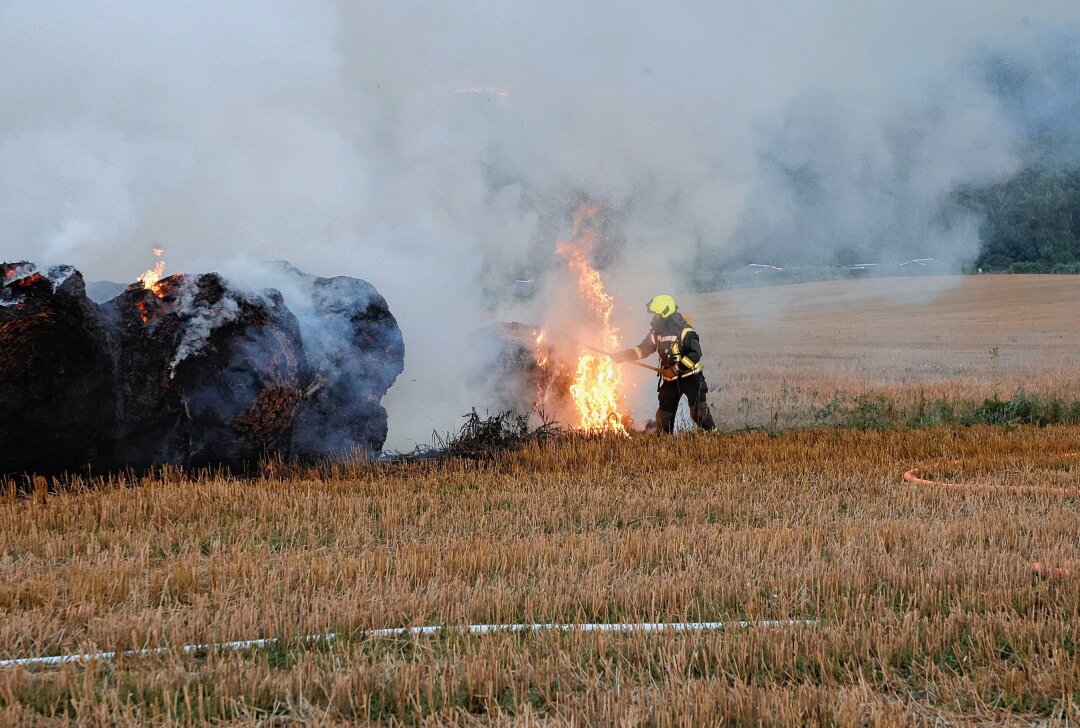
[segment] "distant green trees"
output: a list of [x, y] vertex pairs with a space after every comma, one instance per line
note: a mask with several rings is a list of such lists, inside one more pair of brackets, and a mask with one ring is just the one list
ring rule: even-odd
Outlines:
[[1028, 168], [1006, 182], [982, 188], [967, 188], [958, 192], [959, 203], [982, 216], [981, 251], [973, 267], [989, 271], [1003, 271], [1021, 273], [1080, 273], [1080, 169], [1058, 170]]

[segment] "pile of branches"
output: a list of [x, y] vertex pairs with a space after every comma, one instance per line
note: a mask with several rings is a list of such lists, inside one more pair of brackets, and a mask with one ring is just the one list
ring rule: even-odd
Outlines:
[[433, 434], [432, 446], [422, 446], [410, 453], [398, 455], [392, 459], [402, 461], [456, 459], [470, 460], [475, 462], [492, 459], [500, 454], [518, 449], [532, 442], [545, 441], [564, 434], [564, 430], [555, 422], [544, 419], [536, 426], [530, 426], [529, 416], [520, 414], [511, 409], [483, 417], [474, 409], [464, 417], [465, 421], [457, 433]]

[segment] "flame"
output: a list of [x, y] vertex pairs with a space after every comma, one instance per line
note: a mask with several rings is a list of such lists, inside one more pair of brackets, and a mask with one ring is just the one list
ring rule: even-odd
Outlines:
[[539, 330], [535, 339], [535, 349], [537, 365], [541, 368], [547, 368], [549, 357], [549, 352], [547, 348], [544, 344], [545, 333], [542, 329]]
[[[153, 247], [153, 253], [158, 259], [153, 269], [145, 271], [137, 280], [142, 285], [143, 289], [150, 292], [158, 299], [164, 300], [169, 291], [182, 279], [179, 275], [174, 275], [164, 279], [165, 261], [162, 256], [164, 252], [161, 247]], [[135, 307], [143, 324], [147, 324], [158, 317], [162, 311], [163, 303], [150, 298], [145, 297], [135, 302]]]
[[12, 285], [22, 288], [30, 288], [41, 282], [44, 278], [40, 272], [35, 272], [29, 275], [25, 275], [20, 278], [13, 278]]
[[541, 329], [536, 331], [536, 335], [534, 339], [534, 355], [537, 366], [542, 374], [536, 378], [536, 393], [533, 409], [543, 414], [546, 396], [547, 380], [550, 373], [548, 369], [550, 358], [550, 349], [545, 343], [545, 332]]
[[161, 279], [165, 269], [165, 262], [162, 257], [164, 250], [158, 246], [152, 249], [154, 254], [158, 259], [154, 268], [146, 271], [136, 280], [142, 284], [144, 288], [151, 291], [160, 298], [164, 297], [165, 293], [159, 285]]
[[[619, 343], [619, 331], [610, 321], [615, 301], [606, 291], [600, 273], [590, 264], [589, 257], [595, 243], [596, 233], [593, 222], [598, 210], [595, 206], [582, 204], [574, 213], [572, 236], [558, 243], [555, 250], [566, 262], [568, 268], [577, 275], [578, 294], [583, 306], [585, 323], [580, 332], [593, 346], [608, 351], [617, 350]], [[621, 392], [622, 378], [620, 371], [609, 356], [584, 353], [578, 358], [575, 376], [570, 391], [578, 417], [577, 427], [586, 432], [608, 432], [626, 434], [626, 403]]]
[[146, 302], [141, 300], [136, 302], [135, 306], [138, 313], [143, 324], [147, 324], [155, 315], [146, 304]]

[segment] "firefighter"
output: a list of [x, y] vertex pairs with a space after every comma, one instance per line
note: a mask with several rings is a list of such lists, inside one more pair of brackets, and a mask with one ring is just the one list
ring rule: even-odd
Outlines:
[[684, 394], [687, 398], [691, 416], [696, 425], [707, 431], [715, 431], [715, 425], [707, 403], [708, 388], [701, 366], [702, 352], [698, 334], [687, 319], [679, 311], [674, 299], [668, 295], [658, 295], [648, 302], [647, 311], [653, 314], [649, 333], [639, 345], [614, 354], [617, 361], [636, 361], [656, 352], [660, 359], [660, 373], [658, 381], [658, 396], [659, 404], [656, 416], [656, 426], [661, 433], [673, 433], [678, 403]]

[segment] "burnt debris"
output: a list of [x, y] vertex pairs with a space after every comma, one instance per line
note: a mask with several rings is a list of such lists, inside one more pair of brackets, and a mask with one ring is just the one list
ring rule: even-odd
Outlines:
[[388, 421], [380, 400], [403, 369], [404, 348], [401, 333], [384, 300], [369, 283], [351, 278], [320, 279], [290, 267], [290, 302], [277, 290], [241, 291], [216, 274], [169, 276], [148, 287], [136, 283], [100, 306], [87, 298], [82, 276], [70, 267], [39, 271], [30, 263], [0, 267], [0, 474], [29, 473], [53, 474], [71, 470], [149, 469], [160, 466], [248, 468], [266, 457], [306, 460], [364, 452], [377, 456], [385, 440]]

